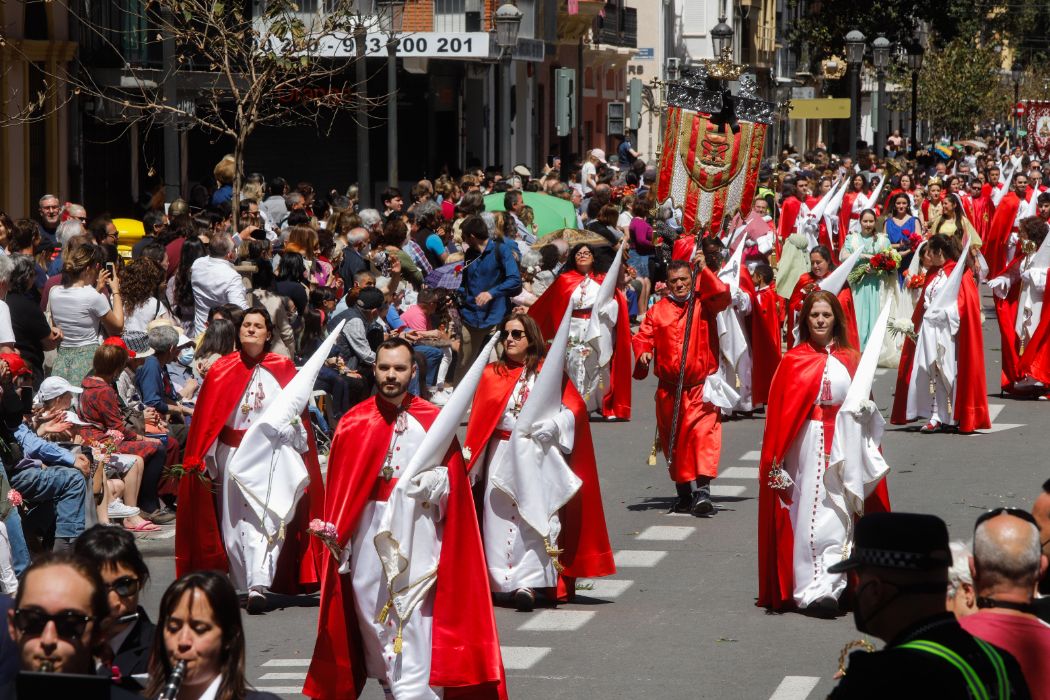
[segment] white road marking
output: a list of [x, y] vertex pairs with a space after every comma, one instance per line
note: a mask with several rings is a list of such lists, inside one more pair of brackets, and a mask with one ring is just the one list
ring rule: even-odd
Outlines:
[[1006, 406], [1002, 404], [990, 404], [988, 405], [990, 421], [994, 424], [998, 416]]
[[875, 376], [882, 376], [888, 373], [889, 369], [887, 368], [879, 368], [875, 370]]
[[617, 579], [585, 579], [578, 582], [590, 584], [590, 588], [581, 590], [577, 588], [577, 595], [582, 595], [591, 598], [599, 598], [601, 599], [618, 597], [629, 589], [635, 583], [631, 580]]
[[650, 526], [637, 535], [636, 539], [641, 540], [680, 541], [686, 539], [695, 531], [696, 527], [668, 526]]
[[718, 475], [717, 479], [758, 479], [758, 467], [731, 467]]
[[730, 485], [722, 485], [712, 484], [710, 488], [711, 495], [718, 497], [735, 497], [744, 494], [746, 490], [746, 486]]
[[1015, 428], [1024, 427], [1025, 424], [994, 423], [990, 429], [979, 431], [987, 434], [1000, 432]]
[[264, 667], [300, 667], [305, 668], [309, 667], [311, 660], [309, 659], [271, 659], [260, 665]]
[[279, 695], [301, 695], [303, 689], [302, 686], [265, 686], [253, 685], [254, 690], [258, 691], [271, 693]]
[[560, 610], [545, 610], [533, 614], [528, 621], [517, 628], [522, 631], [573, 631], [579, 629], [597, 614], [592, 611]]
[[618, 568], [631, 568], [635, 567], [644, 568], [649, 568], [653, 567], [666, 556], [667, 552], [663, 551], [635, 550], [621, 550], [614, 553], [614, 559], [615, 563]]
[[501, 646], [501, 650], [503, 665], [506, 670], [527, 670], [533, 666], [550, 653], [551, 647], [521, 647]]
[[273, 672], [264, 674], [260, 678], [261, 681], [291, 680], [305, 680], [307, 676], [307, 672]]
[[740, 461], [759, 461], [761, 458], [761, 451], [749, 451], [740, 457]]
[[786, 676], [778, 686], [770, 698], [770, 700], [805, 700], [820, 681], [820, 677], [798, 676]]

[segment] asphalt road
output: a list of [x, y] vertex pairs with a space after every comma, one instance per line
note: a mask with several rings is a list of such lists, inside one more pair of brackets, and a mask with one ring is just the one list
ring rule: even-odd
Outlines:
[[[655, 384], [651, 381], [635, 383], [634, 420], [627, 424], [592, 424], [610, 538], [617, 554], [618, 572], [605, 580], [581, 583], [580, 597], [572, 605], [538, 609], [529, 615], [497, 607], [497, 619], [511, 698], [527, 700], [610, 697], [721, 698], [796, 700], [826, 696], [844, 643], [860, 638], [849, 615], [825, 621], [792, 613], [772, 615], [755, 606], [756, 588], [757, 461], [764, 421], [761, 417], [726, 422], [719, 478], [715, 481], [718, 510], [710, 519], [667, 514], [674, 491], [663, 464], [653, 468], [646, 464], [654, 433], [651, 404]], [[985, 349], [993, 430], [978, 435], [920, 435], [916, 427], [890, 429], [882, 442], [891, 469], [889, 488], [893, 510], [930, 512], [944, 518], [954, 539], [970, 539], [975, 518], [982, 510], [1002, 505], [1029, 507], [1047, 474], [1041, 437], [1050, 432], [1050, 403], [999, 399], [999, 338], [990, 304], [986, 297]], [[288, 599], [288, 606], [260, 617], [246, 617], [249, 679], [257, 688], [297, 698], [315, 639], [316, 599]], [[146, 610], [155, 611], [164, 588], [173, 578], [173, 541], [167, 527], [160, 538], [142, 538], [154, 576], [145, 596]], [[888, 415], [897, 370], [881, 370], [874, 389], [879, 407]], [[371, 700], [383, 698], [377, 684], [369, 683], [362, 697]]]

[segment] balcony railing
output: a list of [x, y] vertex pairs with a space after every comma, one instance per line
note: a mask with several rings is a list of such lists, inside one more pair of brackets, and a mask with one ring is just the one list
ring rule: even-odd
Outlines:
[[594, 39], [595, 43], [630, 48], [637, 48], [637, 9], [623, 6], [610, 2], [605, 4], [605, 12], [604, 17], [598, 17]]

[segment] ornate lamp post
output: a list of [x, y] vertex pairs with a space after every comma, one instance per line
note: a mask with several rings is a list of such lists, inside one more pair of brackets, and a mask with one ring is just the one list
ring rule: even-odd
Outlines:
[[914, 41], [907, 50], [907, 61], [911, 74], [911, 117], [909, 141], [911, 157], [914, 157], [918, 150], [917, 129], [918, 77], [921, 70], [924, 57], [924, 50], [920, 42]]
[[887, 136], [887, 111], [885, 105], [885, 76], [889, 61], [891, 43], [885, 36], [880, 34], [872, 43], [873, 63], [876, 69], [878, 84], [878, 102], [876, 114], [875, 145], [875, 151], [876, 157], [882, 157]]
[[1011, 79], [1014, 86], [1013, 123], [1014, 138], [1016, 142], [1019, 125], [1019, 120], [1017, 114], [1017, 105], [1019, 102], [1020, 88], [1024, 81], [1025, 76], [1025, 72], [1024, 68], [1019, 61], [1015, 61], [1012, 66], [1010, 72]]
[[512, 0], [504, 0], [492, 17], [495, 27], [496, 43], [500, 50], [500, 61], [502, 72], [501, 82], [500, 119], [500, 139], [504, 172], [509, 173], [512, 166], [511, 159], [512, 140], [510, 107], [511, 99], [511, 62], [523, 15], [521, 11]]
[[717, 23], [710, 33], [715, 61], [724, 57], [730, 60], [732, 59], [732, 42], [734, 33], [732, 28], [727, 22], [724, 6]]
[[387, 51], [388, 55], [387, 72], [388, 85], [387, 126], [388, 187], [397, 187], [399, 179], [398, 166], [398, 128], [397, 109], [398, 105], [397, 88], [397, 57], [398, 41], [397, 36], [402, 30], [406, 0], [377, 0], [377, 7], [380, 17], [380, 29], [388, 35]]
[[859, 70], [864, 58], [865, 44], [865, 37], [859, 30], [852, 30], [845, 37], [847, 60], [850, 70], [850, 93], [852, 104], [850, 123], [850, 154], [855, 162], [857, 151], [856, 143], [859, 137], [860, 127], [860, 101]]

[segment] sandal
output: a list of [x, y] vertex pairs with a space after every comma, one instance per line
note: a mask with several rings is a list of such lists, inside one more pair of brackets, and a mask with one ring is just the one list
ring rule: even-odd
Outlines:
[[125, 525], [122, 527], [131, 532], [151, 532], [160, 530], [161, 528], [154, 524], [148, 521], [144, 521], [143, 523], [135, 527], [129, 527]]

